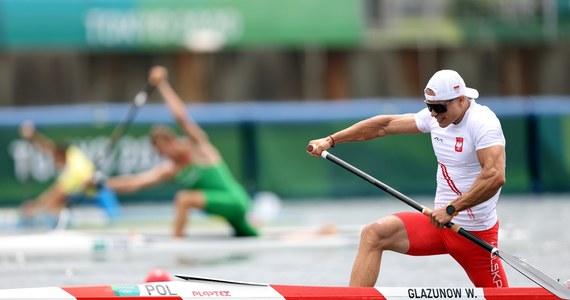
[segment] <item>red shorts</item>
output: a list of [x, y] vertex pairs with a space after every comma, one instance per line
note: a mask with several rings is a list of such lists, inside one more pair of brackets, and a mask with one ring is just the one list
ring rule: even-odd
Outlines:
[[[417, 256], [444, 254], [449, 254], [463, 267], [470, 279], [476, 287], [508, 287], [508, 283], [505, 271], [502, 266], [501, 260], [497, 255], [492, 255], [487, 251], [464, 237], [449, 229], [438, 229], [429, 222], [429, 218], [420, 213], [410, 212], [394, 214], [402, 220], [405, 226], [409, 241], [410, 247], [406, 254]], [[498, 235], [499, 223], [497, 222], [492, 228], [481, 231], [469, 231], [474, 235], [489, 243], [495, 247], [498, 247]]]

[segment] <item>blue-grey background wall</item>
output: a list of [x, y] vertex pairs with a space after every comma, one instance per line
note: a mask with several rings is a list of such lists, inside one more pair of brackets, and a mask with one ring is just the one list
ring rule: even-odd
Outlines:
[[[414, 112], [423, 108], [422, 100], [404, 99], [383, 100], [369, 99], [334, 103], [324, 101], [300, 102], [220, 104], [212, 105], [203, 104], [190, 106], [187, 112], [203, 126], [222, 153], [233, 172], [252, 194], [259, 191], [271, 191], [286, 199], [381, 195], [378, 190], [345, 171], [323, 160], [312, 158], [304, 152], [309, 140], [325, 136], [375, 114]], [[32, 148], [18, 137], [18, 125], [26, 119], [33, 119], [41, 131], [57, 140], [65, 140], [77, 145], [97, 161], [111, 131], [126, 115], [128, 105], [105, 105], [96, 107], [86, 106], [32, 107], [0, 109], [0, 139], [1, 143], [0, 198], [2, 204], [13, 204], [38, 193], [52, 181], [55, 175], [51, 160]], [[504, 193], [570, 192], [570, 184], [566, 179], [570, 173], [570, 144], [566, 141], [570, 130], [570, 100], [556, 97], [493, 99], [479, 101], [495, 110], [500, 118], [507, 141], [507, 183], [504, 187]], [[436, 165], [429, 135], [392, 136], [363, 143], [340, 144], [331, 151], [381, 180], [405, 193], [427, 195], [434, 194]], [[157, 123], [169, 124], [176, 128], [164, 106], [150, 104], [142, 107], [136, 121], [101, 168], [108, 175], [131, 173], [149, 168], [161, 161], [148, 142], [146, 134], [151, 125]], [[136, 194], [122, 196], [123, 201], [134, 201], [154, 199], [170, 200], [177, 187], [173, 184], [167, 184]], [[67, 111], [70, 117], [60, 118], [61, 111]]]

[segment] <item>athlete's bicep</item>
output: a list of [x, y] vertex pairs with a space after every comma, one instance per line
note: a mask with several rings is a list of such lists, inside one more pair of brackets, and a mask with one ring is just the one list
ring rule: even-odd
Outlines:
[[505, 150], [504, 146], [500, 145], [493, 146], [477, 150], [477, 156], [484, 173], [485, 172], [489, 172], [491, 176], [498, 176], [504, 178], [505, 174], [506, 160]]
[[421, 133], [417, 126], [416, 121], [413, 114], [404, 114], [400, 115], [394, 115], [386, 127], [387, 134], [416, 134]]

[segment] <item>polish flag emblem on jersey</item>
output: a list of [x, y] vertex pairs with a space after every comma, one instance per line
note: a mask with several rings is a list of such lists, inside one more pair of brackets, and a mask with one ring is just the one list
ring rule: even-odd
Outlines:
[[455, 151], [458, 152], [462, 152], [463, 148], [463, 144], [464, 138], [460, 137], [456, 137]]

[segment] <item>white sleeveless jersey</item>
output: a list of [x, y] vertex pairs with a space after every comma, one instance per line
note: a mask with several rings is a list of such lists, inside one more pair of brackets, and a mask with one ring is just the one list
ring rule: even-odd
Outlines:
[[[476, 151], [482, 149], [497, 145], [506, 145], [500, 122], [496, 116], [490, 109], [471, 100], [470, 106], [459, 124], [452, 124], [445, 128], [441, 128], [436, 120], [426, 108], [415, 114], [416, 125], [421, 132], [431, 132], [432, 145], [438, 162], [437, 177], [437, 185], [434, 208], [445, 206], [470, 189], [475, 180], [481, 172], [482, 168], [478, 160]], [[491, 228], [497, 221], [496, 204], [500, 194], [500, 189], [492, 198], [472, 208], [459, 212], [459, 215], [454, 217], [452, 221], [467, 230], [479, 231]]]

